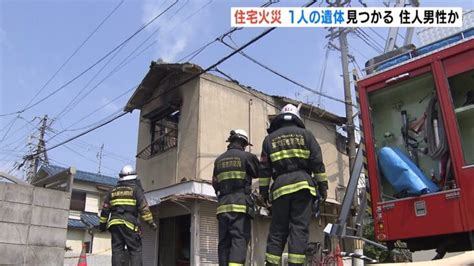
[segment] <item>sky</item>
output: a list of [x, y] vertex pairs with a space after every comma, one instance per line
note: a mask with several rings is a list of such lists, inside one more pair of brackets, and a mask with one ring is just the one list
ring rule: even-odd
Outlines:
[[[260, 6], [266, 1], [180, 0], [159, 18], [125, 44], [122, 48], [116, 49], [95, 66], [90, 67], [124, 41], [152, 18], [173, 4], [176, 0], [77, 0], [71, 1], [49, 0], [0, 0], [0, 114], [18, 111], [33, 103], [37, 105], [19, 114], [0, 117], [0, 171], [11, 171], [18, 176], [24, 175], [22, 171], [13, 170], [37, 142], [41, 117], [48, 115], [48, 129], [45, 135], [46, 147], [50, 147], [90, 128], [120, 112], [135, 88], [147, 73], [151, 61], [160, 59], [169, 62], [175, 62], [230, 29], [230, 8], [234, 6]], [[342, 99], [343, 90], [339, 52], [330, 50], [326, 61], [327, 30], [320, 28], [279, 28], [245, 50], [247, 54], [297, 81], [323, 93]], [[136, 155], [139, 112], [135, 111], [76, 140], [47, 152], [51, 164], [62, 166], [74, 166], [79, 170], [99, 172], [99, 148], [103, 145], [100, 173], [116, 176], [123, 165], [134, 164]], [[340, 103], [316, 96], [270, 73], [237, 54], [218, 68], [242, 83], [269, 94], [282, 95], [317, 105], [339, 115], [344, 116], [344, 106]], [[377, 44], [369, 46], [353, 33], [348, 36], [349, 49], [358, 64], [351, 64], [350, 69], [363, 66], [368, 59], [380, 54], [380, 47], [384, 46], [388, 29], [364, 29], [370, 39]], [[191, 61], [203, 67], [209, 66], [230, 52], [229, 48], [214, 42]], [[243, 29], [231, 34], [232, 40], [239, 47], [264, 29]], [[474, 1], [421, 1], [421, 6], [457, 6], [474, 9]], [[301, 6], [307, 1], [281, 0], [276, 6]], [[382, 1], [364, 1], [369, 6], [382, 6]], [[321, 81], [324, 65], [326, 70], [322, 88]], [[317, 5], [325, 6], [326, 1], [318, 1]], [[354, 6], [360, 6], [359, 1], [352, 1]], [[41, 100], [56, 91], [51, 97]]]

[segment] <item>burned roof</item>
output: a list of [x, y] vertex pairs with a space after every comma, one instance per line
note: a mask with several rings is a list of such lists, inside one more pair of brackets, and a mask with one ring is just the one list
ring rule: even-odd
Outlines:
[[[196, 74], [202, 72], [202, 68], [196, 64], [186, 63], [181, 64], [177, 63], [170, 64], [166, 63], [158, 63], [153, 61], [150, 66], [150, 69], [134, 93], [129, 100], [124, 110], [129, 112], [135, 109], [141, 109], [141, 106], [152, 97], [155, 90], [164, 79], [171, 74]], [[308, 113], [313, 112], [319, 114], [319, 118], [341, 126], [346, 122], [346, 118], [337, 115], [312, 105], [307, 104], [303, 104], [303, 109]], [[299, 105], [298, 101], [286, 97], [275, 95], [271, 95], [247, 86], [240, 84], [238, 85], [246, 88], [246, 89], [254, 91], [266, 96], [272, 97], [283, 105], [289, 103]], [[221, 77], [209, 73], [205, 74], [208, 75], [225, 80]], [[229, 81], [233, 83], [238, 81]]]
[[124, 111], [129, 112], [135, 109], [140, 109], [142, 105], [152, 97], [154, 91], [158, 86], [162, 80], [172, 73], [182, 73], [195, 74], [200, 72], [203, 69], [197, 65], [189, 63], [180, 64], [178, 63], [169, 64], [167, 63], [159, 63], [152, 61], [148, 72], [131, 97], [125, 106]]

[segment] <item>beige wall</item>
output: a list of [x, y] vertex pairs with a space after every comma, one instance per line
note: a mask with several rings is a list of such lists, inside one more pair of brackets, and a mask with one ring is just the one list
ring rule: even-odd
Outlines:
[[102, 255], [111, 254], [111, 238], [110, 233], [106, 232], [102, 233], [95, 233], [94, 235], [92, 251], [93, 254], [100, 254]]
[[68, 229], [67, 234], [66, 246], [71, 248], [72, 250], [67, 252], [65, 256], [67, 256], [71, 254], [78, 254], [81, 252], [82, 248], [82, 244], [84, 240], [84, 236], [85, 232], [86, 231], [82, 230]]
[[[170, 101], [178, 99], [182, 99], [182, 104], [178, 135], [178, 143], [177, 147], [149, 159], [150, 160], [137, 159], [137, 170], [145, 190], [147, 191], [168, 186], [174, 184], [183, 178], [192, 179], [196, 177], [196, 159], [198, 112], [198, 100], [199, 94], [196, 82], [189, 82], [174, 93], [167, 94], [146, 105], [141, 112], [142, 116], [165, 104]], [[150, 127], [150, 121], [141, 117], [139, 127], [139, 137], [137, 153], [149, 145], [151, 140]], [[170, 80], [159, 87], [155, 92], [155, 96], [162, 93], [164, 89], [179, 81], [176, 80]], [[181, 165], [177, 166], [177, 157]]]
[[[235, 84], [221, 79], [211, 75], [203, 75], [201, 79], [200, 94], [200, 108], [198, 144], [199, 155], [198, 160], [198, 177], [202, 179], [211, 180], [214, 160], [222, 153], [226, 150], [227, 144], [225, 141], [229, 134], [230, 130], [238, 128], [246, 130], [249, 134], [250, 140], [255, 146], [253, 146], [251, 152], [260, 157], [261, 149], [261, 144], [266, 134], [268, 116], [276, 113], [275, 108], [252, 95]], [[271, 103], [274, 99], [260, 94], [259, 97], [266, 97]]]
[[[226, 150], [227, 143], [225, 142], [231, 129], [240, 128], [246, 130], [249, 134], [251, 142], [255, 145], [250, 151], [259, 157], [261, 150], [261, 144], [265, 136], [268, 125], [268, 116], [278, 113], [273, 98], [257, 92], [250, 93], [233, 83], [205, 73], [198, 82], [189, 83], [175, 94], [148, 104], [142, 111], [142, 115], [147, 113], [173, 98], [182, 97], [183, 101], [179, 126], [179, 136], [178, 147], [147, 160], [137, 159], [137, 169], [146, 191], [168, 186], [179, 182], [182, 178], [211, 180], [214, 160]], [[336, 193], [338, 185], [346, 185], [349, 176], [347, 157], [336, 150], [336, 129], [334, 125], [319, 121], [306, 119], [305, 124], [314, 134], [321, 146], [329, 180], [329, 198], [334, 200], [342, 197]], [[150, 144], [150, 125], [148, 120], [142, 118], [140, 122], [138, 152]], [[161, 93], [161, 86], [155, 94]], [[179, 165], [175, 162], [178, 157]], [[265, 98], [263, 102], [260, 98]], [[313, 113], [314, 117], [318, 115]]]
[[[336, 144], [336, 130], [334, 126], [306, 119], [305, 124], [306, 128], [312, 132], [320, 145], [323, 156], [323, 160], [325, 165], [329, 183], [328, 198], [333, 200], [340, 199], [342, 202], [341, 195], [337, 195], [338, 186], [346, 186], [349, 178], [348, 157], [337, 151]], [[339, 191], [343, 191], [340, 188]]]

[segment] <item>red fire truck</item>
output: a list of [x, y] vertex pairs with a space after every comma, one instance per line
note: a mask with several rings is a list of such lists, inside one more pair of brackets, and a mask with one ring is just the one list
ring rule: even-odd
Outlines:
[[406, 243], [411, 251], [437, 249], [440, 258], [447, 252], [474, 250], [474, 29], [472, 28], [427, 46], [415, 49], [410, 47], [402, 53], [392, 57], [373, 60], [366, 65], [372, 72], [357, 83], [363, 139], [365, 146], [365, 166], [369, 177], [372, 213], [374, 221], [376, 239], [387, 244], [388, 248], [393, 248], [395, 242], [399, 240]]

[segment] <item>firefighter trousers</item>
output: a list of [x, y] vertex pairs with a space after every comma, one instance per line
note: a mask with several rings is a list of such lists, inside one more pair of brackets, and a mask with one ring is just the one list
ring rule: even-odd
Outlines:
[[126, 261], [126, 254], [125, 248], [126, 246], [129, 255], [130, 265], [135, 266], [142, 266], [142, 248], [141, 239], [139, 233], [134, 231], [130, 229], [124, 225], [120, 224], [110, 226], [109, 230], [111, 234], [112, 250], [112, 266], [122, 266], [129, 265]]
[[282, 196], [272, 202], [272, 218], [269, 232], [267, 240], [266, 257], [267, 264], [272, 265], [279, 265], [281, 259], [281, 255], [285, 247], [288, 237], [288, 265], [303, 265], [309, 236], [309, 227], [312, 211], [313, 198], [308, 189], [304, 189], [293, 193]]
[[246, 213], [226, 212], [218, 215], [218, 223], [219, 239], [218, 248], [219, 266], [226, 266], [231, 265], [236, 266], [245, 264], [248, 243], [250, 239], [251, 223], [250, 217]]

